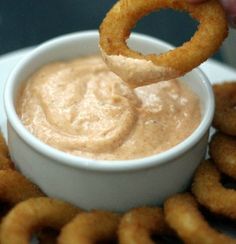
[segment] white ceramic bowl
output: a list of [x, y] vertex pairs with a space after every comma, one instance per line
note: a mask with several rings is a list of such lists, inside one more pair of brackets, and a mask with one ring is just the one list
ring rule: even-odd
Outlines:
[[[182, 191], [186, 188], [197, 166], [204, 156], [208, 139], [208, 134], [214, 111], [214, 101], [211, 86], [206, 77], [198, 68], [181, 78], [188, 83], [194, 92], [198, 94], [201, 101], [202, 119], [200, 124], [193, 134], [181, 143], [166, 152], [140, 159], [117, 161], [108, 161], [87, 159], [66, 154], [43, 143], [26, 130], [16, 113], [15, 108], [16, 97], [25, 80], [41, 66], [52, 61], [71, 58], [98, 53], [98, 31], [86, 31], [60, 37], [47, 42], [36, 48], [15, 67], [8, 80], [4, 92], [4, 101], [8, 122], [8, 139], [10, 154], [20, 171], [38, 185], [44, 192], [50, 196], [66, 200], [86, 209], [99, 208], [123, 211], [135, 206], [150, 204], [161, 204], [166, 198], [174, 193]], [[163, 52], [173, 47], [159, 40], [141, 34], [133, 34], [129, 42], [133, 48], [146, 52]]]

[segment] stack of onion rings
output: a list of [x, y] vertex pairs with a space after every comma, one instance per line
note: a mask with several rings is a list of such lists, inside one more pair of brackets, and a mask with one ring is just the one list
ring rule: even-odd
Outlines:
[[[229, 218], [235, 221], [236, 219], [236, 193], [235, 189], [225, 187], [221, 182], [222, 174], [225, 174], [235, 180], [236, 178], [236, 138], [232, 135], [236, 135], [236, 114], [235, 110], [236, 98], [236, 83], [228, 82], [218, 84], [213, 86], [215, 95], [216, 107], [213, 124], [218, 130], [211, 138], [209, 149], [209, 153], [212, 158], [201, 163], [196, 172], [193, 180], [192, 191], [198, 202], [213, 213]], [[221, 243], [231, 243], [231, 241], [226, 242], [220, 242]], [[236, 241], [232, 242], [236, 244]]]
[[[103, 57], [110, 69], [124, 80], [135, 87], [157, 82], [163, 80], [169, 80], [180, 76], [188, 72], [200, 64], [213, 54], [220, 46], [227, 35], [228, 30], [227, 21], [224, 10], [217, 0], [209, 0], [199, 4], [192, 4], [185, 0], [150, 0], [146, 1], [140, 0], [119, 0], [107, 14], [100, 27], [100, 45]], [[185, 43], [181, 46], [175, 49], [159, 55], [151, 54], [143, 55], [133, 50], [129, 49], [125, 41], [129, 37], [131, 30], [139, 19], [153, 11], [158, 10], [164, 8], [171, 8], [175, 10], [185, 11], [200, 22], [197, 30], [191, 40]]]
[[[8, 148], [2, 135], [0, 133], [0, 194], [1, 210], [0, 217], [1, 221], [4, 216], [8, 213], [10, 209], [14, 208], [15, 205], [27, 199], [35, 197], [40, 197], [45, 196], [43, 192], [36, 185], [31, 182], [24, 176], [17, 171], [16, 171], [13, 163], [10, 158]], [[45, 237], [43, 241], [39, 243], [44, 243]]]

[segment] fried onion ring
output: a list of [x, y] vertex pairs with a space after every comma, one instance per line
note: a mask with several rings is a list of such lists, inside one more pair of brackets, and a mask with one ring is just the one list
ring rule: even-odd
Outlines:
[[226, 82], [219, 84], [217, 84], [213, 85], [213, 89], [215, 96], [215, 112], [213, 122], [213, 126], [223, 132], [230, 135], [236, 136], [236, 85], [236, 81], [231, 81], [233, 82]]
[[214, 213], [231, 218], [231, 219], [236, 220], [236, 192], [234, 189], [230, 189], [226, 188], [220, 183], [221, 175], [219, 171], [210, 160], [207, 160], [201, 163], [196, 172], [193, 182], [192, 187], [192, 191], [195, 196], [200, 204], [201, 204]]
[[143, 207], [141, 208], [134, 209], [126, 213], [122, 218], [119, 227], [119, 243], [122, 244], [134, 243], [137, 244], [151, 244], [155, 243], [151, 238], [152, 235], [160, 235], [168, 233], [169, 229], [165, 221], [163, 210], [160, 208]]
[[0, 154], [0, 170], [10, 169], [14, 169], [14, 166], [11, 160], [10, 159], [5, 157]]
[[0, 238], [1, 244], [14, 244], [18, 243], [25, 244], [29, 244], [32, 236], [34, 232], [44, 227], [50, 227], [59, 230], [73, 218], [80, 210], [72, 205], [68, 203], [58, 200], [45, 197], [41, 197], [37, 198], [32, 198], [22, 202], [15, 206], [8, 214], [3, 220], [1, 227]]
[[218, 232], [212, 228], [208, 224], [199, 210], [198, 211], [198, 206], [197, 202], [194, 197], [187, 193], [183, 194], [178, 194], [169, 198], [164, 204], [164, 211], [166, 220], [170, 227], [174, 229], [179, 236], [185, 243], [192, 244], [205, 244], [209, 243], [220, 244], [224, 243], [231, 244], [235, 244], [236, 240], [233, 239], [225, 235]]
[[236, 138], [231, 136], [229, 136], [219, 132], [218, 132], [212, 137], [209, 148], [209, 152], [214, 161], [214, 162], [220, 170], [221, 171], [225, 174], [235, 179], [236, 181]]
[[117, 238], [116, 234], [120, 220], [120, 216], [114, 213], [103, 211], [96, 210], [86, 213], [81, 213], [65, 226], [63, 228], [59, 237], [58, 242], [60, 244], [67, 244], [82, 243], [84, 244], [95, 243], [103, 241], [107, 241], [116, 240]]
[[8, 148], [5, 142], [4, 138], [0, 132], [0, 170], [14, 168], [14, 166], [11, 160], [10, 160]]
[[[135, 87], [170, 79], [176, 78], [188, 72], [200, 64], [213, 54], [220, 46], [227, 35], [228, 30], [225, 12], [220, 4], [217, 0], [209, 0], [199, 4], [192, 4], [185, 0], [150, 0], [146, 1], [140, 0], [120, 0], [113, 6], [104, 19], [100, 27], [100, 47], [104, 60], [111, 70], [119, 76], [125, 81]], [[171, 8], [175, 10], [186, 11], [195, 19], [199, 21], [198, 29], [190, 41], [186, 42], [181, 46], [175, 49], [162, 54], [157, 55], [153, 54], [143, 55], [133, 50], [129, 49], [125, 41], [129, 37], [131, 30], [139, 19], [153, 11], [162, 8]]]
[[43, 192], [34, 184], [31, 182], [17, 171], [9, 169], [5, 170], [0, 170], [0, 201], [7, 203], [12, 206], [16, 204], [29, 198], [36, 197], [44, 196]]
[[9, 153], [8, 148], [5, 142], [5, 140], [2, 134], [0, 132], [0, 154], [4, 157], [9, 158]]

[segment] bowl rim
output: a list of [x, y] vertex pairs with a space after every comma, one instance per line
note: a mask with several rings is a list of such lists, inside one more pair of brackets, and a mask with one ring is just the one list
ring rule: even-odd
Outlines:
[[[24, 67], [28, 64], [40, 53], [48, 49], [53, 45], [59, 45], [70, 40], [75, 40], [82, 37], [87, 38], [97, 36], [99, 32], [96, 30], [90, 30], [86, 31], [81, 31], [60, 36], [49, 40], [41, 44], [24, 57], [16, 65], [11, 72], [4, 87], [4, 107], [7, 117], [8, 122], [23, 141], [30, 147], [37, 152], [52, 160], [53, 162], [76, 168], [80, 168], [85, 170], [106, 171], [130, 171], [159, 166], [172, 161], [192, 148], [207, 132], [213, 119], [214, 109], [214, 97], [211, 85], [208, 79], [199, 67], [194, 69], [197, 73], [206, 90], [208, 98], [207, 102], [205, 102], [206, 106], [206, 110], [198, 127], [194, 130], [192, 134], [180, 143], [166, 151], [142, 158], [123, 160], [100, 160], [87, 158], [66, 153], [46, 144], [32, 134], [25, 128], [17, 114], [15, 108], [13, 98], [14, 85], [17, 80], [18, 75]], [[133, 37], [155, 42], [168, 48], [173, 48], [173, 46], [161, 40], [144, 34], [132, 33]]]

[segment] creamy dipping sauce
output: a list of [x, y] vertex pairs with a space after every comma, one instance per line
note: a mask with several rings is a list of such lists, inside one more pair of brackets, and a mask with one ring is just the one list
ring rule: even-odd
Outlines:
[[199, 98], [185, 85], [179, 80], [164, 81], [152, 85], [140, 87], [133, 90], [116, 75], [108, 70], [100, 56], [90, 56], [69, 61], [52, 63], [43, 67], [29, 78], [17, 101], [17, 112], [25, 127], [34, 135], [47, 144], [58, 149], [71, 154], [95, 159], [114, 160], [141, 158], [162, 152], [174, 146], [182, 141], [192, 133], [200, 123], [201, 118]]

